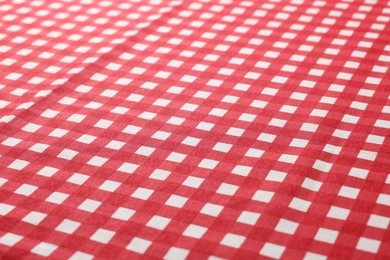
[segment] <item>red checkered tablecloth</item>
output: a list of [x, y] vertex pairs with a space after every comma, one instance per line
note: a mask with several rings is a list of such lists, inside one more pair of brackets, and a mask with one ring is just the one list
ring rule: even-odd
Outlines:
[[148, 259], [390, 259], [390, 137], [390, 2], [386, 0], [266, 0], [262, 1], [208, 0], [187, 1], [183, 0], [0, 0], [0, 259], [15, 259]]

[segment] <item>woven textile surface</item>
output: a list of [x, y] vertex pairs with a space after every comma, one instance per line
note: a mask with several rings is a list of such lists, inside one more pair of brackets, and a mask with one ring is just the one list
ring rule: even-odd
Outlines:
[[0, 259], [11, 259], [188, 259], [390, 259], [390, 137], [390, 2], [386, 0], [264, 0], [260, 1], [206, 0], [98, 0], [0, 0]]

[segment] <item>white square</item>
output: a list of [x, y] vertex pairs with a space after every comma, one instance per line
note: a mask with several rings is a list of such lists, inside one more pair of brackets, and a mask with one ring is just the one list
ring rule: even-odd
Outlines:
[[118, 172], [119, 171], [131, 174], [134, 173], [139, 166], [135, 164], [129, 163], [124, 163], [118, 168]]
[[261, 93], [267, 95], [269, 95], [274, 96], [278, 91], [278, 89], [273, 88], [265, 87], [262, 91]]
[[202, 226], [191, 224], [184, 230], [183, 235], [186, 236], [191, 237], [199, 239], [206, 233], [207, 229], [207, 228]]
[[307, 94], [302, 93], [298, 92], [294, 92], [290, 97], [292, 99], [301, 100], [305, 100], [305, 99], [307, 95]]
[[152, 190], [144, 188], [137, 188], [137, 190], [135, 190], [131, 196], [132, 197], [144, 200], [146, 200], [151, 196], [154, 191], [155, 190]]
[[58, 138], [62, 137], [68, 133], [70, 131], [63, 129], [56, 129], [54, 130], [48, 135], [54, 137], [60, 137]]
[[216, 151], [227, 153], [231, 148], [233, 146], [230, 144], [219, 142], [212, 148], [212, 149]]
[[90, 79], [97, 81], [104, 81], [108, 76], [105, 75], [100, 73], [94, 73], [96, 74], [92, 75]]
[[165, 159], [168, 161], [170, 161], [180, 163], [185, 159], [187, 155], [179, 153], [173, 152]]
[[339, 138], [344, 139], [348, 139], [348, 138], [351, 133], [352, 132], [344, 130], [336, 129], [332, 135]]
[[260, 251], [260, 255], [266, 256], [275, 259], [280, 259], [284, 252], [286, 248], [282, 246], [271, 243], [266, 242], [263, 247]]
[[252, 169], [253, 168], [249, 166], [237, 165], [232, 171], [232, 173], [237, 175], [244, 176], [248, 176], [248, 175]]
[[357, 157], [361, 159], [363, 159], [371, 161], [375, 161], [377, 154], [377, 152], [374, 152], [365, 150], [361, 150], [358, 155]]
[[271, 201], [272, 197], [274, 196], [274, 192], [265, 191], [261, 190], [258, 190], [254, 195], [252, 198], [254, 200], [267, 203]]
[[153, 179], [162, 180], [166, 180], [164, 179], [168, 178], [171, 173], [170, 171], [163, 170], [159, 169], [155, 169], [157, 170], [154, 170], [152, 174], [149, 177]]
[[176, 117], [174, 116], [170, 118], [167, 122], [169, 124], [177, 125], [181, 125], [185, 120], [184, 118]]
[[67, 182], [73, 183], [78, 185], [82, 185], [87, 179], [88, 181], [89, 176], [82, 174], [76, 173], [72, 175], [72, 176], [67, 179]]
[[134, 238], [133, 238], [131, 242], [130, 242], [126, 248], [128, 250], [136, 252], [142, 254], [144, 254], [149, 247], [152, 243], [152, 242], [147, 240], [136, 237]]
[[102, 203], [102, 202], [94, 200], [88, 199], [85, 200], [85, 201], [78, 206], [78, 209], [93, 213]]
[[117, 219], [127, 221], [135, 214], [135, 211], [131, 209], [120, 207], [113, 213], [114, 214], [110, 217]]
[[57, 245], [52, 244], [44, 242], [41, 242], [33, 248], [31, 250], [32, 253], [46, 257], [47, 257], [53, 253], [58, 247]]
[[264, 150], [254, 149], [256, 148], [252, 148], [248, 149], [248, 150], [245, 155], [246, 156], [248, 157], [259, 158], [263, 155], [265, 151]]
[[249, 105], [252, 107], [259, 108], [261, 109], [265, 107], [268, 103], [269, 102], [259, 100], [255, 100]]
[[38, 225], [44, 218], [48, 215], [40, 212], [32, 211], [23, 218], [22, 221], [35, 225]]
[[287, 122], [288, 121], [280, 119], [274, 118], [269, 122], [270, 127], [271, 126], [273, 126], [283, 128]]
[[378, 252], [381, 242], [380, 241], [364, 237], [361, 237], [359, 240], [357, 245], [356, 248], [360, 250], [372, 253], [374, 253], [374, 254]]
[[138, 117], [146, 120], [152, 120], [153, 118], [157, 116], [157, 114], [156, 113], [148, 112], [144, 111], [146, 112], [141, 113]]
[[384, 136], [374, 135], [368, 135], [367, 140], [366, 138], [366, 142], [375, 144], [382, 145], [385, 139], [385, 137]]
[[119, 182], [108, 180], [107, 180], [102, 184], [100, 185], [98, 189], [107, 191], [112, 192], [113, 192], [122, 184]]
[[134, 135], [138, 133], [141, 129], [140, 127], [132, 125], [129, 125], [127, 126], [121, 131], [128, 134], [132, 134]]
[[339, 155], [340, 151], [341, 151], [342, 147], [329, 144], [326, 144], [324, 148], [323, 147], [323, 151], [331, 154], [338, 155]]
[[5, 184], [8, 180], [9, 179], [1, 178], [0, 176], [0, 187]]
[[31, 151], [33, 151], [39, 153], [43, 153], [49, 146], [49, 145], [38, 143], [35, 144], [28, 149]]
[[0, 244], [5, 245], [11, 247], [13, 246], [21, 240], [23, 239], [23, 237], [12, 233], [5, 233], [0, 239]]
[[108, 230], [99, 228], [90, 238], [91, 240], [96, 241], [101, 243], [106, 244], [110, 241], [115, 234], [115, 232]]
[[194, 96], [194, 97], [199, 98], [205, 99], [209, 97], [211, 94], [211, 92], [203, 91], [198, 91]]
[[165, 205], [168, 205], [174, 207], [182, 208], [186, 202], [187, 202], [188, 198], [176, 195], [171, 195], [169, 199], [165, 202]]
[[37, 172], [38, 175], [47, 176], [45, 177], [50, 177], [54, 175], [54, 174], [58, 172], [59, 169], [47, 166], [45, 166], [45, 167], [41, 169], [41, 170]]
[[110, 112], [123, 115], [123, 114], [127, 113], [130, 109], [125, 107], [118, 106], [116, 107], [110, 111]]
[[227, 246], [235, 248], [239, 248], [242, 245], [246, 238], [243, 236], [238, 235], [230, 233], [227, 233], [221, 241], [221, 244]]
[[199, 71], [204, 71], [209, 67], [206, 65], [200, 64], [196, 64], [192, 69], [192, 70]]
[[143, 83], [140, 87], [142, 88], [151, 90], [155, 88], [157, 85], [158, 84], [150, 82], [147, 82]]
[[349, 173], [347, 174], [350, 176], [356, 177], [357, 178], [366, 179], [369, 172], [368, 170], [359, 168], [352, 167]]
[[294, 112], [298, 109], [297, 108], [296, 106], [287, 105], [283, 105], [280, 109], [279, 111], [282, 112], [290, 114], [296, 113]]
[[29, 123], [23, 127], [22, 130], [28, 132], [34, 133], [35, 132], [39, 129], [41, 128], [41, 126], [36, 124], [30, 123]]
[[209, 159], [203, 159], [198, 165], [198, 167], [202, 168], [211, 169], [211, 170], [215, 168], [218, 165], [219, 161], [217, 161]]
[[137, 154], [145, 156], [150, 156], [156, 149], [151, 147], [143, 146], [142, 146], [134, 153]]
[[310, 116], [315, 116], [323, 118], [327, 116], [326, 115], [328, 114], [328, 111], [327, 110], [319, 109], [313, 109], [311, 113], [310, 112]]
[[269, 134], [265, 133], [261, 133], [258, 137], [257, 140], [261, 140], [260, 141], [272, 143], [276, 137], [276, 135]]
[[85, 119], [86, 117], [85, 115], [75, 114], [72, 115], [65, 120], [76, 123], [79, 123]]
[[326, 260], [327, 258], [326, 256], [310, 252], [307, 252], [305, 255], [304, 260]]
[[69, 149], [65, 149], [56, 157], [68, 160], [72, 160], [78, 153], [79, 152]]
[[10, 137], [8, 138], [1, 143], [3, 145], [9, 146], [13, 147], [20, 143], [22, 140]]
[[57, 204], [61, 204], [64, 201], [69, 197], [69, 194], [67, 194], [60, 192], [53, 192], [45, 201]]
[[15, 160], [9, 165], [8, 164], [8, 168], [17, 170], [21, 170], [27, 166], [30, 162], [22, 160], [17, 159]]
[[297, 198], [293, 198], [289, 205], [289, 207], [295, 209], [299, 211], [306, 212], [307, 212], [312, 202]]
[[171, 247], [167, 253], [164, 257], [163, 259], [176, 260], [186, 259], [187, 255], [189, 254], [189, 250], [184, 249], [175, 247]]
[[275, 230], [279, 232], [288, 234], [293, 235], [298, 227], [299, 225], [298, 223], [284, 219], [280, 219], [278, 223], [275, 228]]
[[144, 98], [144, 96], [142, 95], [131, 93], [133, 94], [131, 94], [125, 99], [131, 101], [138, 102]]
[[315, 192], [319, 191], [320, 187], [322, 186], [322, 182], [316, 181], [312, 179], [308, 178], [305, 178], [305, 179], [301, 186], [304, 188], [309, 189], [307, 190], [315, 191]]
[[359, 189], [354, 188], [346, 186], [342, 186], [338, 194], [339, 196], [348, 197], [346, 198], [356, 199], [360, 191]]
[[22, 195], [28, 196], [30, 195], [38, 189], [38, 187], [36, 186], [31, 185], [27, 184], [24, 184], [20, 186], [14, 193]]
[[365, 110], [368, 104], [366, 103], [354, 101], [354, 102], [351, 103], [350, 107], [358, 110]]
[[125, 142], [115, 141], [117, 140], [113, 140], [109, 142], [105, 147], [110, 148], [108, 149], [119, 150], [126, 144]]
[[170, 223], [171, 219], [159, 216], [154, 216], [147, 222], [146, 226], [154, 228], [160, 230], [164, 230], [169, 223]]
[[329, 211], [327, 215], [327, 217], [332, 218], [343, 220], [346, 220], [350, 212], [350, 210], [343, 208], [335, 206], [332, 206]]
[[109, 97], [110, 97], [110, 98], [114, 96], [118, 93], [118, 91], [109, 89], [104, 90], [100, 95], [102, 96]]
[[76, 141], [82, 143], [89, 144], [93, 142], [96, 138], [96, 136], [84, 134], [85, 135], [80, 136]]
[[313, 166], [313, 168], [319, 171], [328, 173], [331, 169], [333, 165], [333, 164], [322, 161], [317, 159]]
[[12, 211], [15, 207], [16, 206], [9, 205], [4, 203], [0, 203], [0, 216], [5, 216]]
[[196, 110], [199, 106], [200, 105], [189, 103], [187, 103], [185, 104], [179, 109], [192, 112]]
[[245, 211], [243, 211], [240, 215], [237, 220], [237, 222], [244, 223], [250, 225], [255, 225], [259, 218], [260, 218], [261, 214], [253, 212]]
[[244, 76], [244, 78], [256, 80], [262, 75], [259, 73], [251, 72], [247, 72]]
[[196, 129], [198, 129], [206, 131], [210, 131], [214, 126], [214, 124], [205, 122], [200, 122], [196, 127]]
[[344, 115], [341, 121], [348, 123], [355, 124], [358, 122], [359, 118], [359, 117], [346, 114], [347, 115]]
[[103, 104], [102, 103], [94, 102], [92, 102], [94, 101], [90, 102], [83, 107], [91, 109], [96, 109], [100, 108]]
[[241, 137], [245, 130], [240, 128], [230, 127], [228, 131], [226, 133], [227, 135], [238, 136], [236, 137]]
[[188, 75], [184, 75], [180, 80], [180, 81], [187, 82], [191, 83], [192, 82], [196, 80], [196, 77], [194, 76]]
[[257, 115], [247, 113], [243, 113], [239, 118], [239, 120], [241, 120], [247, 122], [253, 122], [255, 120], [256, 116]]
[[291, 164], [295, 163], [298, 158], [298, 156], [297, 155], [283, 154], [279, 157], [278, 161], [286, 163], [290, 163]]
[[113, 121], [102, 119], [100, 120], [93, 126], [99, 128], [106, 129], [112, 125], [113, 123]]
[[218, 216], [223, 209], [223, 206], [218, 205], [210, 203], [206, 203], [204, 207], [202, 208], [200, 212], [207, 215], [214, 216], [214, 217]]
[[109, 159], [105, 158], [99, 156], [95, 156], [91, 158], [87, 163], [87, 164], [95, 166], [100, 167], [105, 164], [108, 160]]
[[224, 116], [227, 111], [228, 110], [217, 108], [213, 108], [209, 113], [209, 115], [211, 115], [215, 116], [220, 117]]
[[57, 102], [64, 105], [70, 105], [77, 101], [77, 99], [68, 97], [66, 97], [62, 98], [62, 99]]
[[197, 177], [189, 176], [188, 176], [184, 182], [182, 184], [186, 186], [188, 186], [193, 188], [197, 188], [201, 185], [204, 180], [205, 179]]
[[222, 183], [216, 192], [217, 193], [231, 196], [235, 194], [238, 189], [238, 186], [224, 183]]
[[163, 140], [163, 141], [168, 139], [171, 134], [171, 133], [163, 131], [158, 131], [151, 137], [159, 140]]
[[390, 218], [374, 214], [371, 214], [369, 220], [367, 224], [369, 226], [380, 228], [385, 230], [388, 228], [390, 220]]
[[265, 181], [266, 180], [269, 181], [282, 182], [285, 178], [287, 174], [288, 173], [277, 171], [271, 170], [266, 177]]
[[94, 256], [83, 252], [78, 251], [74, 253], [69, 259], [70, 260], [91, 260], [95, 257]]
[[318, 125], [316, 124], [309, 123], [305, 123], [301, 126], [300, 130], [303, 131], [312, 132], [316, 132], [316, 131], [318, 127]]
[[80, 227], [81, 223], [67, 219], [64, 219], [55, 229], [55, 230], [69, 234], [71, 234], [73, 233]]
[[85, 93], [88, 93], [92, 88], [91, 86], [87, 86], [83, 84], [82, 84], [75, 89], [77, 92]]
[[325, 243], [334, 244], [338, 236], [339, 232], [337, 231], [324, 228], [320, 228], [316, 234], [314, 238], [315, 240], [320, 241]]
[[377, 201], [378, 205], [379, 204], [390, 206], [390, 195], [384, 194], [379, 194]]

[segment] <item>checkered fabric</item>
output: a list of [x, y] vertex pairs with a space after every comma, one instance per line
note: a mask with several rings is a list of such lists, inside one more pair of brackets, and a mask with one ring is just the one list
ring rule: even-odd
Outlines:
[[211, 0], [0, 0], [0, 259], [38, 259], [46, 256], [55, 259], [269, 259], [390, 259], [390, 148], [389, 144], [390, 112], [389, 96], [390, 78], [390, 0], [265, 0], [261, 1]]

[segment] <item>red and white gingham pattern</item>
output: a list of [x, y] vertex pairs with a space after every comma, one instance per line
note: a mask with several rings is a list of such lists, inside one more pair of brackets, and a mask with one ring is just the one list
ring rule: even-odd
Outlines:
[[80, 259], [131, 259], [137, 256], [177, 259], [263, 258], [308, 259], [343, 258], [347, 259], [390, 258], [390, 176], [389, 128], [390, 123], [389, 87], [390, 41], [390, 2], [385, 0], [277, 0], [255, 1], [213, 0], [186, 1], [182, 0], [115, 1], [111, 0], [2, 0], [0, 7], [0, 257], [6, 259], [34, 258], [41, 257]]

